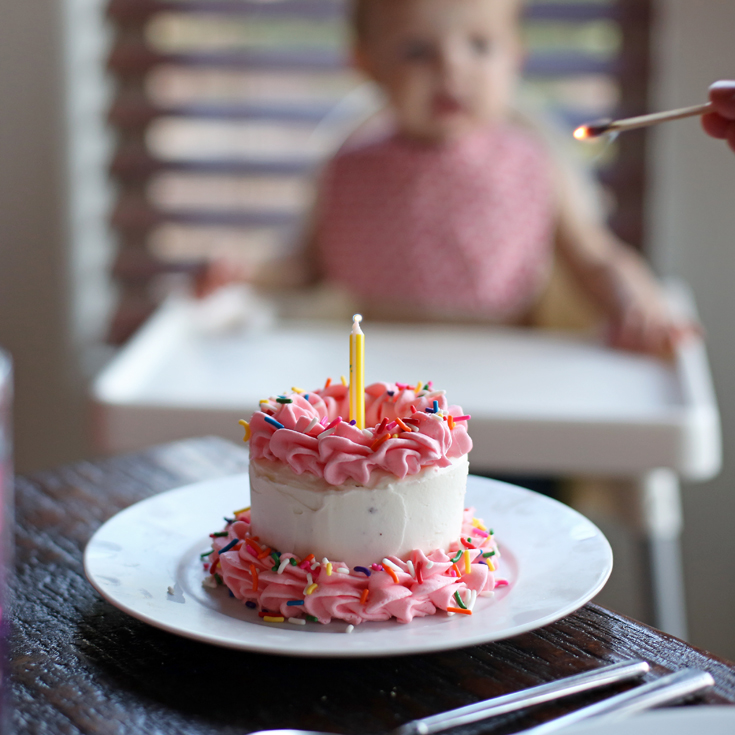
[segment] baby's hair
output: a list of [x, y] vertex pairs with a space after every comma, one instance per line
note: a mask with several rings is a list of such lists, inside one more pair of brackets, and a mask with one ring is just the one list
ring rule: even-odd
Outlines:
[[[375, 7], [381, 0], [352, 0], [351, 19], [352, 27], [354, 35], [357, 40], [364, 40], [367, 34], [368, 18], [370, 9]], [[525, 0], [509, 0], [515, 5], [520, 18]], [[400, 0], [389, 0], [395, 2]]]

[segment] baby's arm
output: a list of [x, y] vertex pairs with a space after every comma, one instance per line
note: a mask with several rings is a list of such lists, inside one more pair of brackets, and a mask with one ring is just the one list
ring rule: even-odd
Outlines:
[[197, 274], [194, 285], [195, 295], [199, 298], [205, 297], [222, 287], [234, 283], [247, 283], [259, 288], [270, 291], [289, 290], [315, 285], [322, 277], [316, 250], [318, 222], [318, 201], [309, 212], [301, 240], [292, 252], [286, 255], [249, 264], [222, 258], [213, 260]]
[[314, 285], [320, 281], [322, 276], [317, 255], [318, 217], [318, 203], [312, 207], [300, 241], [296, 246], [293, 252], [281, 257], [262, 262], [252, 271], [249, 280], [255, 286], [270, 290], [292, 289], [310, 286]]
[[678, 319], [671, 313], [661, 288], [649, 267], [639, 254], [620, 240], [596, 217], [579, 205], [580, 199], [574, 195], [570, 177], [563, 171], [556, 239], [556, 246], [559, 254], [566, 262], [582, 289], [610, 320], [609, 342], [615, 347], [661, 355], [670, 355], [676, 344], [687, 334], [697, 330], [696, 326]]

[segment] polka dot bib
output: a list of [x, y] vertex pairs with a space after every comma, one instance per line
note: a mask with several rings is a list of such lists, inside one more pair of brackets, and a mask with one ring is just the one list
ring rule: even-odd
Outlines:
[[376, 142], [343, 148], [326, 169], [320, 206], [319, 255], [327, 278], [347, 288], [362, 299], [397, 304], [498, 321], [512, 321], [527, 312], [545, 282], [551, 263], [554, 210], [548, 153], [528, 132], [508, 126], [495, 126], [446, 145], [427, 145], [395, 135]]

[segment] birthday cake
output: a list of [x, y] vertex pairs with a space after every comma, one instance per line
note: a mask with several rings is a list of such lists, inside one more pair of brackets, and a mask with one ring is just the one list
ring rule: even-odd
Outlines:
[[213, 534], [212, 550], [205, 553], [206, 585], [224, 584], [232, 595], [257, 611], [267, 622], [328, 623], [336, 619], [355, 625], [365, 621], [397, 620], [404, 623], [440, 611], [470, 615], [477, 599], [508, 583], [495, 577], [495, 564], [500, 555], [493, 534], [464, 505], [469, 453], [472, 443], [467, 431], [468, 415], [448, 403], [444, 391], [434, 390], [432, 384], [375, 383], [364, 390], [364, 430], [341, 417], [350, 415], [348, 385], [328, 382], [323, 389], [307, 392], [298, 389], [264, 401], [249, 422], [243, 422], [250, 445], [251, 507], [235, 512], [223, 530]]

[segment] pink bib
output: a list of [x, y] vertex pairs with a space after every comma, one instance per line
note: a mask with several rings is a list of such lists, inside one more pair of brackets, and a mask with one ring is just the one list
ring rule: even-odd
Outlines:
[[319, 254], [326, 277], [352, 291], [355, 295], [374, 303], [404, 304], [450, 315], [464, 315], [496, 321], [510, 321], [523, 315], [537, 298], [551, 265], [554, 207], [548, 154], [528, 132], [504, 125], [485, 129], [454, 143], [434, 146], [395, 136], [340, 151], [325, 171], [318, 238]]

